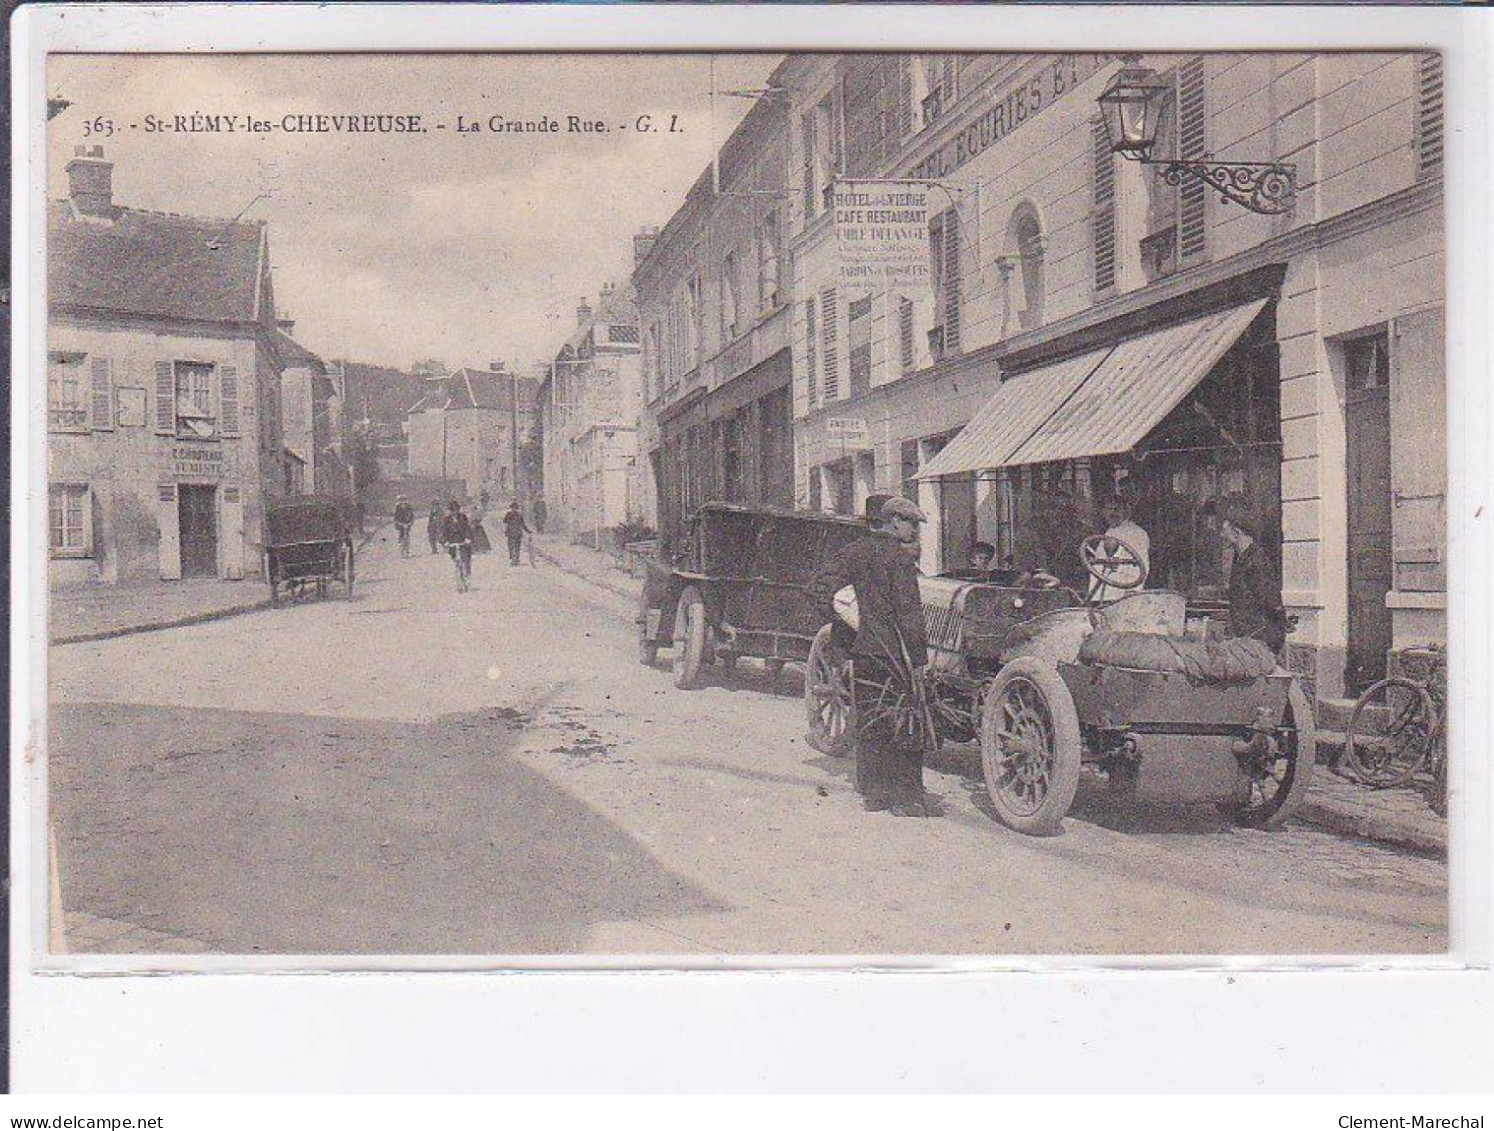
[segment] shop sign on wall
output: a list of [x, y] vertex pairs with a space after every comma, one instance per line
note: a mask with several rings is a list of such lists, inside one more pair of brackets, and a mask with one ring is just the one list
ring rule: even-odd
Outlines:
[[213, 478], [222, 477], [224, 470], [224, 458], [221, 448], [202, 445], [175, 445], [172, 450], [173, 473], [177, 475], [202, 476]]
[[840, 418], [832, 417], [827, 419], [825, 436], [827, 443], [846, 449], [853, 448], [871, 448], [868, 422], [863, 418]]
[[839, 286], [846, 291], [894, 291], [910, 295], [928, 290], [931, 285], [929, 231], [930, 199], [935, 186], [917, 182], [839, 181], [833, 193], [834, 224], [839, 262]]

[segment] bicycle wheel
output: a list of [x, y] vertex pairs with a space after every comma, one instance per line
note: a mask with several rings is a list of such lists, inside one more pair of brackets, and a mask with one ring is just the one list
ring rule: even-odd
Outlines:
[[1363, 783], [1377, 789], [1389, 788], [1405, 783], [1425, 763], [1433, 743], [1434, 715], [1430, 695], [1420, 683], [1401, 677], [1393, 677], [1377, 681], [1361, 695], [1351, 713], [1345, 747], [1346, 762], [1353, 775]]

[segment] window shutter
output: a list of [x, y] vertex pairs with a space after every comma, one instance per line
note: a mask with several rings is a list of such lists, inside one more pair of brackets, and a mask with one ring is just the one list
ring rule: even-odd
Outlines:
[[946, 354], [959, 353], [962, 293], [961, 266], [962, 245], [958, 211], [952, 208], [946, 212], [944, 243], [945, 262], [944, 275], [944, 342]]
[[155, 387], [156, 400], [155, 429], [159, 434], [175, 434], [175, 381], [172, 363], [168, 361], [158, 361], [155, 365]]
[[1092, 123], [1093, 169], [1093, 212], [1092, 217], [1094, 288], [1097, 292], [1105, 291], [1115, 286], [1116, 201], [1115, 196], [1114, 157], [1103, 121], [1097, 117]]
[[96, 430], [113, 430], [114, 424], [113, 399], [109, 359], [94, 356], [91, 360], [90, 409], [90, 427]]
[[830, 99], [831, 159], [831, 179], [838, 177], [844, 170], [844, 93], [845, 81], [843, 76]]
[[901, 367], [904, 373], [911, 371], [915, 364], [914, 316], [914, 302], [904, 296], [899, 302], [898, 331], [899, 335]]
[[[1179, 157], [1184, 160], [1200, 160], [1206, 155], [1204, 62], [1202, 57], [1194, 57], [1180, 67], [1178, 74], [1178, 127]], [[1179, 256], [1185, 260], [1202, 255], [1206, 249], [1206, 189], [1203, 182], [1192, 177], [1184, 177], [1179, 187]]]
[[897, 109], [898, 137], [906, 137], [914, 131], [913, 85], [913, 59], [905, 54], [897, 58], [898, 72], [898, 98]]
[[239, 392], [236, 367], [225, 367], [221, 370], [220, 381], [220, 422], [222, 436], [237, 436], [240, 432]]
[[801, 121], [802, 131], [803, 157], [802, 182], [804, 217], [805, 225], [815, 216], [815, 178], [816, 136], [814, 112], [803, 114]]
[[807, 383], [806, 384], [808, 408], [816, 407], [818, 390], [817, 357], [817, 343], [818, 327], [816, 315], [816, 300], [811, 296], [805, 300], [804, 310]]
[[834, 287], [821, 291], [821, 309], [823, 372], [823, 400], [828, 403], [839, 396], [838, 376], [837, 309], [837, 297]]
[[1433, 52], [1420, 55], [1418, 62], [1418, 92], [1415, 127], [1416, 148], [1418, 163], [1418, 180], [1441, 174], [1443, 162], [1443, 66], [1440, 53]]

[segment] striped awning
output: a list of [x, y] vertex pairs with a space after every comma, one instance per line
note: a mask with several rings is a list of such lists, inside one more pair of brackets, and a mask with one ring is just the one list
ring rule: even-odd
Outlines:
[[918, 472], [919, 479], [941, 478], [1006, 467], [1122, 453], [1132, 450], [1212, 369], [1267, 304], [1263, 299], [1138, 336], [1074, 358], [1066, 359], [1004, 381], [963, 431]]

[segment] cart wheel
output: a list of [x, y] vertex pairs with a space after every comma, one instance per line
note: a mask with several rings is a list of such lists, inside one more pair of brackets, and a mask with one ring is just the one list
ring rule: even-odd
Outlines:
[[1252, 770], [1248, 796], [1221, 806], [1221, 810], [1241, 825], [1268, 830], [1279, 829], [1301, 805], [1308, 791], [1316, 758], [1314, 720], [1312, 712], [1298, 681], [1294, 679], [1289, 687], [1287, 708], [1276, 755], [1271, 762]]
[[854, 743], [854, 704], [851, 678], [852, 671], [849, 659], [834, 645], [832, 625], [824, 625], [813, 640], [806, 666], [804, 691], [808, 726], [807, 743], [815, 749], [831, 756], [845, 756], [851, 754]]
[[706, 619], [704, 603], [695, 586], [688, 586], [682, 591], [677, 604], [673, 637], [674, 645], [673, 668], [675, 687], [686, 690], [698, 687], [706, 646]]
[[344, 545], [342, 571], [345, 588], [345, 599], [352, 600], [354, 584], [354, 551], [350, 545]]
[[1004, 666], [988, 687], [984, 700], [981, 731], [982, 763], [986, 787], [998, 819], [1019, 832], [1036, 835], [1056, 834], [1073, 801], [1078, 785], [1081, 760], [1081, 734], [1073, 698], [1054, 665], [1032, 656], [1018, 658]]

